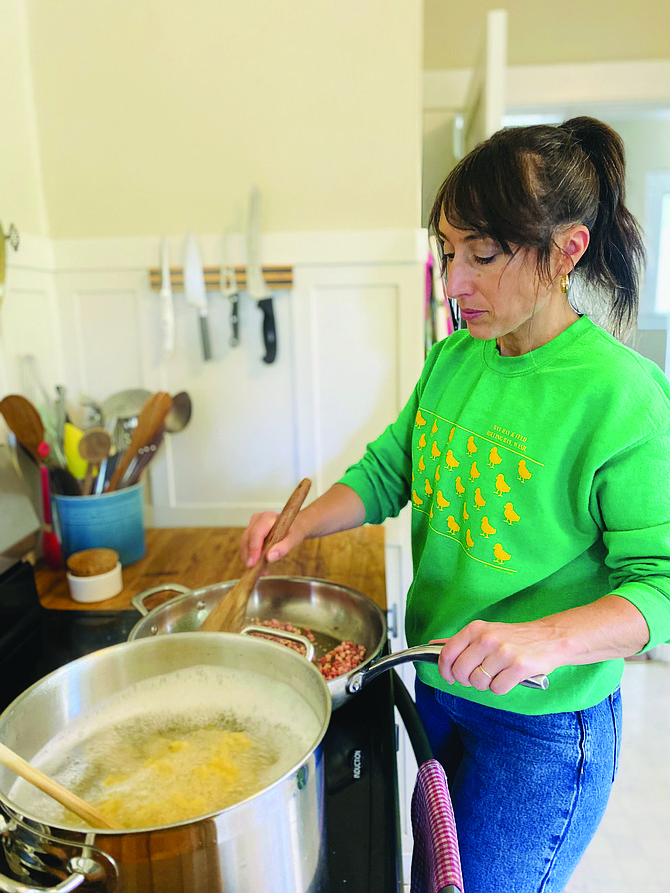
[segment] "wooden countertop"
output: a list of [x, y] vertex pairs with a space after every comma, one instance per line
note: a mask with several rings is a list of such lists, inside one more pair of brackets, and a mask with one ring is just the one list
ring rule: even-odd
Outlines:
[[[35, 568], [36, 583], [41, 603], [45, 608], [69, 610], [120, 610], [129, 608], [131, 598], [140, 592], [163, 583], [176, 583], [195, 588], [239, 578], [244, 568], [237, 549], [244, 528], [199, 528], [153, 528], [146, 531], [147, 553], [143, 559], [122, 569], [124, 588], [120, 594], [108, 600], [89, 604], [75, 602], [70, 596], [65, 571], [51, 571], [41, 561]], [[384, 532], [382, 526], [366, 526], [304, 542], [289, 555], [272, 565], [270, 573], [278, 575], [315, 577], [348, 586], [369, 596], [382, 608], [386, 608], [384, 548]], [[173, 596], [168, 593], [150, 604], [151, 608]]]

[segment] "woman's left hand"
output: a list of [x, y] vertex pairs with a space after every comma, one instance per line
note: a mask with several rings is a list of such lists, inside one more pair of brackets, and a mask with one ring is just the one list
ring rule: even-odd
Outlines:
[[467, 687], [473, 687], [481, 691], [489, 689], [496, 694], [506, 694], [521, 682], [531, 676], [542, 673], [547, 674], [560, 665], [551, 635], [542, 620], [525, 623], [505, 623], [477, 620], [470, 623], [449, 639], [433, 640], [433, 644], [444, 644], [438, 663], [439, 672], [448, 683], [452, 684], [456, 681]]

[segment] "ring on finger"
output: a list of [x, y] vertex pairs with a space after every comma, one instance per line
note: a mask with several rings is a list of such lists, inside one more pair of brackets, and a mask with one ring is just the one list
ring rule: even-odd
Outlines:
[[475, 668], [481, 670], [491, 681], [494, 677], [486, 671], [481, 664]]

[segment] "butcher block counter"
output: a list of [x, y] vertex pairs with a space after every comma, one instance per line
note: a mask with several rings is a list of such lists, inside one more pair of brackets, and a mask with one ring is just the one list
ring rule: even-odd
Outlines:
[[[75, 602], [70, 596], [65, 570], [54, 571], [39, 562], [35, 570], [37, 588], [42, 606], [49, 609], [110, 611], [128, 609], [133, 596], [158, 584], [177, 583], [193, 589], [239, 578], [245, 568], [239, 555], [239, 543], [244, 527], [194, 527], [188, 528], [151, 528], [146, 531], [147, 552], [144, 558], [122, 569], [124, 589], [114, 598], [90, 604]], [[372, 598], [382, 609], [386, 609], [386, 600], [383, 526], [367, 526], [304, 542], [286, 557], [271, 565], [269, 573], [274, 575], [315, 577], [350, 587]], [[174, 596], [166, 592], [148, 605], [152, 607]]]

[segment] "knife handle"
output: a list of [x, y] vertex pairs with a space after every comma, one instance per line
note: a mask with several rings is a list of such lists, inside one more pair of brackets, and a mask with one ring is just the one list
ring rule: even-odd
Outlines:
[[276, 330], [272, 298], [266, 298], [258, 301], [258, 305], [263, 314], [263, 335], [265, 350], [265, 355], [263, 358], [263, 362], [270, 364], [275, 361], [277, 348], [276, 337]]
[[230, 299], [231, 303], [230, 308], [230, 317], [231, 331], [230, 346], [234, 347], [239, 344], [239, 308], [238, 297], [235, 293]]
[[208, 322], [208, 318], [206, 314], [200, 314], [200, 320], [201, 336], [203, 351], [203, 356], [205, 361], [208, 361], [212, 359], [211, 345], [210, 342]]

